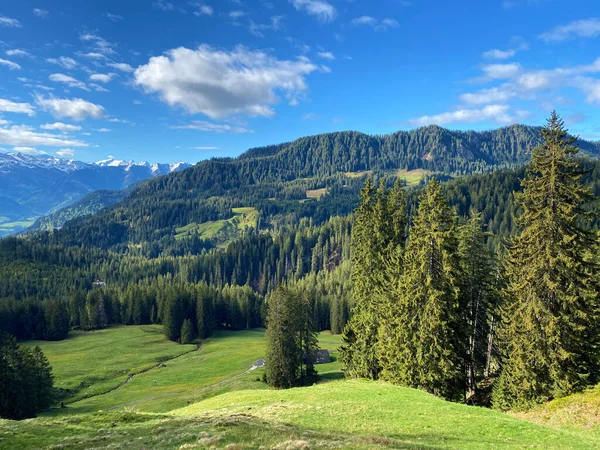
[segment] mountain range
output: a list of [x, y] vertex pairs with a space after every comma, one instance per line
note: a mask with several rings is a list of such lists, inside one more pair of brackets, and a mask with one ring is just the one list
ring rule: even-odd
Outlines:
[[146, 162], [123, 161], [112, 158], [92, 163], [64, 159], [47, 155], [33, 155], [21, 153], [0, 153], [0, 236], [17, 232], [25, 228], [38, 218], [75, 203], [87, 194], [99, 190], [121, 190], [139, 181], [191, 167], [188, 163], [181, 162], [166, 164], [153, 164]]

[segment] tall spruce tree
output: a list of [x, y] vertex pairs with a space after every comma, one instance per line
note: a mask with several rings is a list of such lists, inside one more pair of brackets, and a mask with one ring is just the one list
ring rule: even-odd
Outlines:
[[382, 378], [402, 385], [420, 388], [449, 399], [459, 399], [464, 391], [464, 346], [459, 287], [460, 270], [457, 255], [457, 238], [454, 213], [446, 204], [439, 183], [432, 179], [421, 197], [404, 255], [404, 269], [401, 277], [396, 284], [392, 306], [396, 313], [389, 316], [392, 323], [386, 330], [386, 338], [379, 347], [383, 366]]
[[506, 304], [503, 310], [501, 334], [503, 364], [502, 372], [493, 392], [493, 405], [500, 409], [525, 409], [537, 403], [567, 395], [597, 381], [599, 357], [598, 308], [598, 286], [595, 279], [596, 266], [585, 257], [586, 251], [593, 243], [594, 239], [584, 228], [587, 214], [582, 206], [590, 197], [590, 191], [580, 184], [582, 173], [575, 158], [578, 152], [574, 137], [569, 137], [563, 122], [553, 111], [542, 132], [544, 142], [532, 151], [532, 160], [522, 184], [523, 192], [516, 197], [523, 211], [517, 220], [522, 232], [508, 244]]
[[375, 189], [369, 178], [361, 192], [361, 202], [356, 211], [352, 237], [353, 253], [353, 271], [352, 275], [354, 304], [353, 315], [346, 326], [342, 338], [343, 344], [340, 348], [340, 359], [346, 376], [377, 379], [381, 370], [377, 352], [379, 328], [382, 323], [387, 290], [386, 275], [391, 257], [404, 245], [406, 221], [406, 197], [401, 184], [397, 182], [389, 193], [382, 179], [379, 189]]

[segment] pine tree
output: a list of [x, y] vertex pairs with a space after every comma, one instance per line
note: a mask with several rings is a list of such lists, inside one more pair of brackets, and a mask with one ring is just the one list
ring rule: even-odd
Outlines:
[[382, 345], [383, 378], [402, 385], [421, 388], [437, 395], [450, 399], [459, 399], [464, 389], [464, 350], [460, 309], [459, 280], [460, 270], [457, 257], [457, 240], [454, 214], [445, 201], [439, 183], [432, 179], [421, 197], [419, 207], [411, 230], [404, 257], [404, 271], [396, 286], [393, 306], [396, 312], [389, 319], [394, 321], [387, 330], [388, 337]]
[[598, 309], [598, 286], [595, 279], [597, 267], [585, 257], [586, 251], [596, 240], [583, 228], [587, 215], [582, 206], [590, 197], [590, 191], [582, 186], [580, 181], [582, 173], [575, 158], [578, 152], [574, 137], [569, 137], [562, 119], [553, 111], [541, 133], [544, 141], [532, 151], [532, 161], [522, 182], [523, 193], [515, 195], [523, 211], [516, 221], [522, 232], [508, 245], [506, 302], [500, 334], [502, 346], [502, 372], [493, 393], [493, 406], [502, 409], [525, 409], [537, 403], [567, 395], [597, 381], [599, 356]]
[[377, 352], [379, 329], [382, 324], [384, 309], [382, 305], [386, 297], [386, 272], [391, 257], [404, 245], [406, 221], [406, 198], [401, 184], [397, 182], [390, 193], [385, 187], [384, 179], [376, 191], [369, 178], [361, 192], [361, 203], [357, 209], [352, 237], [353, 253], [353, 271], [352, 275], [354, 304], [353, 315], [346, 326], [342, 337], [343, 343], [340, 349], [340, 358], [346, 376], [377, 379], [381, 370], [381, 365], [378, 359]]
[[185, 319], [181, 328], [180, 336], [180, 343], [183, 344], [189, 344], [194, 340], [193, 326], [190, 319]]

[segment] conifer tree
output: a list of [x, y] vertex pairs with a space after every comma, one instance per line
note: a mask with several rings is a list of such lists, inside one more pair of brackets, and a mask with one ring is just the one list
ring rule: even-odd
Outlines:
[[457, 256], [457, 241], [454, 212], [447, 206], [438, 182], [432, 180], [421, 197], [419, 207], [412, 226], [404, 257], [404, 271], [396, 285], [395, 294], [392, 304], [396, 313], [389, 317], [393, 322], [386, 331], [387, 338], [380, 346], [383, 366], [382, 378], [407, 386], [420, 388], [449, 399], [458, 399], [463, 392], [464, 374], [463, 363], [464, 357], [460, 308], [459, 281], [460, 271]]
[[543, 143], [532, 150], [532, 161], [522, 182], [523, 193], [515, 195], [523, 211], [516, 221], [522, 232], [508, 245], [506, 302], [500, 335], [502, 344], [502, 372], [493, 392], [493, 405], [501, 409], [525, 409], [537, 403], [567, 395], [597, 381], [599, 356], [598, 309], [598, 286], [594, 276], [598, 267], [585, 257], [586, 251], [596, 240], [583, 228], [587, 215], [582, 206], [590, 197], [590, 191], [581, 185], [582, 172], [574, 158], [578, 152], [574, 137], [569, 137], [563, 122], [553, 111], [542, 131]]
[[193, 340], [194, 336], [193, 331], [193, 326], [190, 319], [185, 319], [182, 326], [180, 336], [180, 343], [183, 344], [190, 344]]

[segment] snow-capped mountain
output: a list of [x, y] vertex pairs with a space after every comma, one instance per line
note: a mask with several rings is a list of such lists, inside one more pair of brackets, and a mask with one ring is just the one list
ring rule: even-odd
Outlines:
[[[120, 190], [142, 180], [191, 167], [190, 163], [176, 162], [167, 164], [118, 160], [111, 157], [105, 160], [91, 163], [65, 159], [47, 155], [34, 155], [19, 153], [0, 153], [0, 236], [7, 233], [2, 230], [19, 231], [37, 218], [74, 203], [90, 192], [98, 190]], [[10, 224], [16, 222], [20, 223], [12, 228]]]

